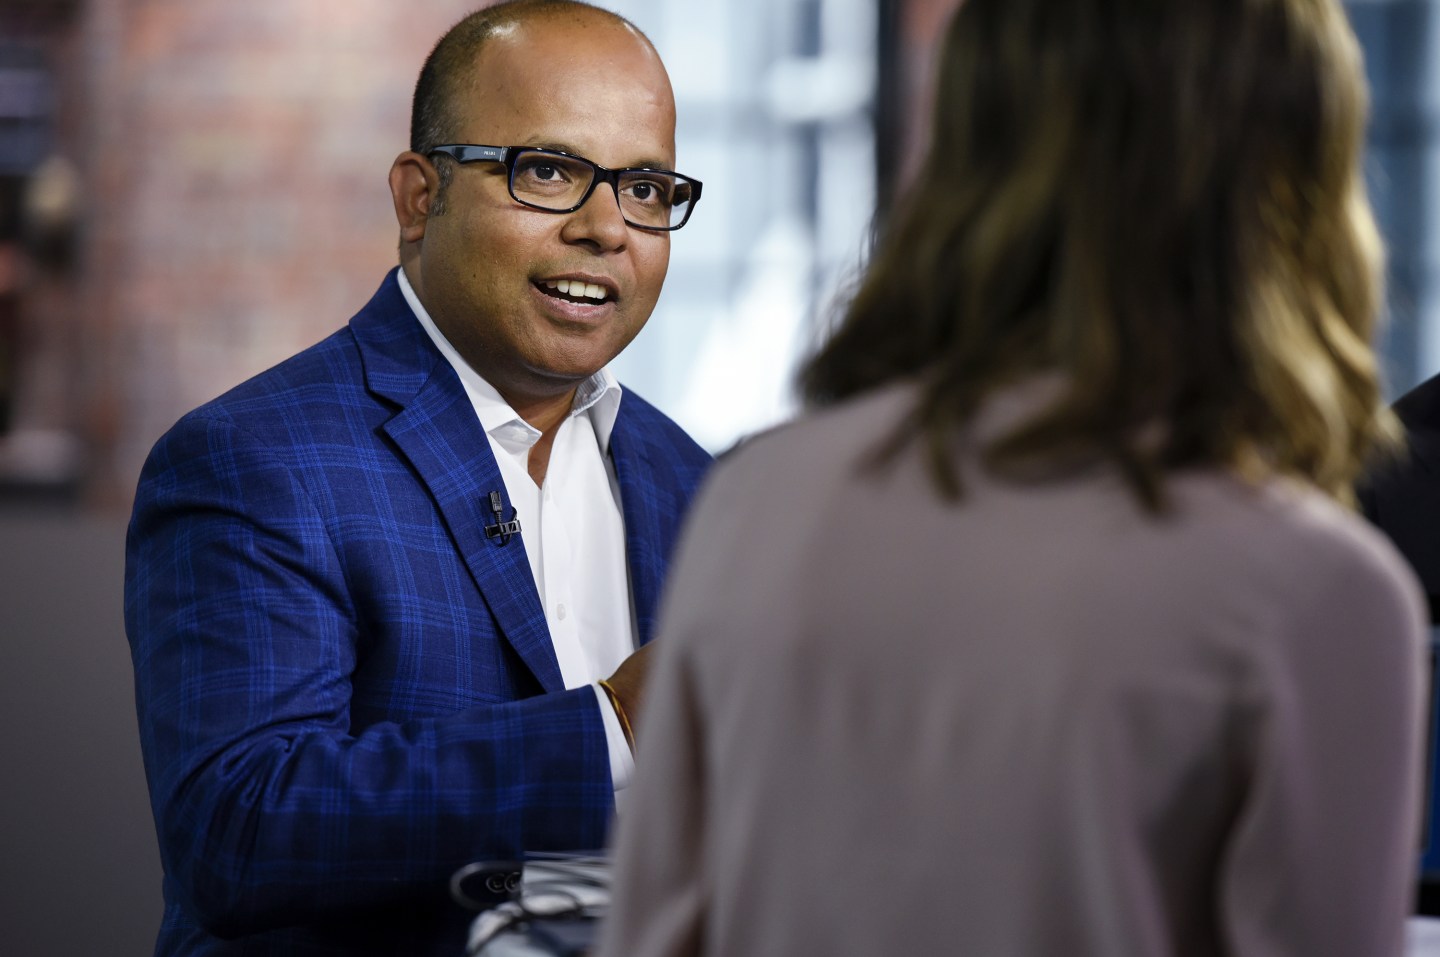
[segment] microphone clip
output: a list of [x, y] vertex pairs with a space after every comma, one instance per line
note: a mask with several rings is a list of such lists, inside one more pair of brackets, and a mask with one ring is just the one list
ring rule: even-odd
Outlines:
[[505, 546], [512, 537], [520, 533], [521, 527], [518, 518], [518, 510], [512, 506], [510, 520], [502, 520], [504, 508], [500, 491], [490, 491], [489, 496], [489, 503], [496, 520], [494, 524], [484, 526], [484, 532], [487, 539], [498, 539], [499, 546]]

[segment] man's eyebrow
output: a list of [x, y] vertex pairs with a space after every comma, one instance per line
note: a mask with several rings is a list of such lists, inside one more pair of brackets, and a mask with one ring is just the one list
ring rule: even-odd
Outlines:
[[629, 164], [625, 168], [640, 168], [673, 171], [674, 167], [672, 163], [662, 160], [643, 160]]
[[[583, 152], [566, 143], [536, 138], [521, 144], [526, 147], [552, 150], [589, 159], [593, 162], [597, 162]], [[618, 166], [606, 168], [618, 169], [641, 168], [672, 171], [673, 167], [666, 159], [643, 158], [635, 161], [624, 163]]]

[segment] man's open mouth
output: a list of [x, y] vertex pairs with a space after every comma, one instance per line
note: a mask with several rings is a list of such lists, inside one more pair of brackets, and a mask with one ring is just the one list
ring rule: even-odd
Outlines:
[[602, 286], [577, 280], [560, 279], [539, 281], [535, 284], [546, 294], [562, 300], [575, 303], [592, 304], [602, 303], [613, 298], [608, 290]]

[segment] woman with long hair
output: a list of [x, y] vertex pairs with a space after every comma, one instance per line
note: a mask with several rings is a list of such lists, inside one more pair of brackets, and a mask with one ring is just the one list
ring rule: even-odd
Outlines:
[[840, 954], [1378, 956], [1400, 954], [1418, 844], [1423, 614], [1414, 580], [1392, 549], [1351, 513], [1349, 488], [1367, 456], [1391, 434], [1369, 343], [1380, 297], [1380, 248], [1358, 165], [1367, 106], [1358, 47], [1336, 0], [964, 0], [944, 38], [927, 156], [892, 217], [842, 321], [802, 373], [810, 414], [745, 445], [718, 467], [692, 519], [671, 581], [632, 793], [619, 829], [615, 899], [602, 953], [610, 956]]

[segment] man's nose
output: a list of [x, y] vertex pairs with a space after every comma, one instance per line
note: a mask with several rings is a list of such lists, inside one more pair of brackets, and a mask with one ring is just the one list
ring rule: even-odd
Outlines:
[[618, 187], [613, 177], [599, 181], [581, 207], [568, 216], [565, 233], [567, 240], [577, 242], [590, 241], [605, 249], [620, 249], [628, 242], [630, 226], [626, 223], [619, 202]]

